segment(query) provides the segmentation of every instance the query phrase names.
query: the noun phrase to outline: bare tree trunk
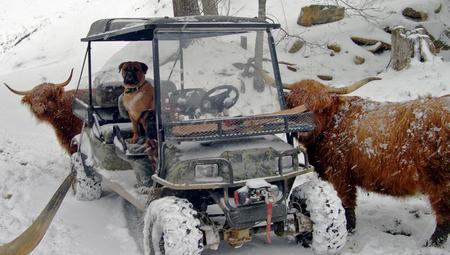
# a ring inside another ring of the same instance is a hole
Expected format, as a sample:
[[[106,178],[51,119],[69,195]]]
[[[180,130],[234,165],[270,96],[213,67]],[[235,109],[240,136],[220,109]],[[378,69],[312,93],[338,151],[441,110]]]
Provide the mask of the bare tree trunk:
[[[409,31],[402,27],[396,27],[392,32],[391,38],[392,44],[391,58],[392,64],[392,69],[399,71],[409,66],[412,57],[422,62],[429,61],[432,56],[436,54],[436,50],[432,42],[423,29],[416,29]]]
[[[391,54],[392,68],[398,71],[403,69],[409,65],[411,59],[413,47],[410,40],[406,36],[406,32],[405,28],[401,27],[397,27],[397,28],[393,30],[391,35],[392,49]]]
[[[199,5],[197,0],[172,0],[173,4],[173,9],[174,15],[175,17],[182,16],[191,16],[200,15]]]
[[[264,32],[257,32],[256,40],[255,45],[255,66],[260,69],[262,69],[263,52],[264,38]],[[263,20],[265,20],[266,16],[266,0],[258,0],[258,19]],[[253,82],[253,86],[256,91],[260,92],[264,91],[264,87],[265,88],[263,79],[259,75],[255,75]]]
[[[218,1],[220,0],[202,0],[202,9],[203,15],[218,15]]]

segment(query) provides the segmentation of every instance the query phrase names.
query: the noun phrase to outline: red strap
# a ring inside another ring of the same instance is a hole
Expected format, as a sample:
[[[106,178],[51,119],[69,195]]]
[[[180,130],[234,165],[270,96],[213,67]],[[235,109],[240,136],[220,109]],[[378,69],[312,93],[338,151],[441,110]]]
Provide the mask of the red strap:
[[[239,204],[239,195],[237,191],[235,191],[234,194],[234,201],[236,206],[240,205]]]

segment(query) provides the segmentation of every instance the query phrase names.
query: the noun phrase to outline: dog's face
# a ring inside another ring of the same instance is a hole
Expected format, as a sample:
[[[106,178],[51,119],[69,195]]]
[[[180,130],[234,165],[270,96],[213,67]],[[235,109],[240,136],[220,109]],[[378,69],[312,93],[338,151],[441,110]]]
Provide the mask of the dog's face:
[[[143,63],[135,61],[130,61],[128,62],[124,62],[119,65],[119,71],[124,79],[124,84],[134,86],[140,84],[141,82],[145,80],[145,75],[148,69],[147,65]]]

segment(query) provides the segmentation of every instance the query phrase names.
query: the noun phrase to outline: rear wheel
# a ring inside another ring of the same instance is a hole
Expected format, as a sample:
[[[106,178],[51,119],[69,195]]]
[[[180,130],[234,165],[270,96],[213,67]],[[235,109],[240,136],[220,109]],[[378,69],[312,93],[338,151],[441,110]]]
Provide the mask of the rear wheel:
[[[336,254],[343,248],[346,242],[347,234],[345,212],[340,199],[331,184],[321,180],[316,175],[313,179],[294,188],[290,197],[289,206],[297,213],[310,219],[312,223],[312,233],[308,232],[302,233],[297,236],[297,241],[306,247],[311,247],[316,254]]]
[[[82,154],[78,152],[71,155],[71,167],[77,172],[75,187],[75,195],[78,200],[85,201],[90,201],[100,199],[102,191],[101,182],[101,178],[94,173],[92,169],[85,169],[90,167],[85,164],[81,158]],[[87,174],[87,171],[89,171],[90,175]]]
[[[200,254],[203,250],[203,233],[199,230],[200,222],[196,217],[197,213],[192,207],[192,204],[185,199],[173,197],[164,197],[151,202],[146,211],[144,219],[144,243],[145,255],[187,255]]]

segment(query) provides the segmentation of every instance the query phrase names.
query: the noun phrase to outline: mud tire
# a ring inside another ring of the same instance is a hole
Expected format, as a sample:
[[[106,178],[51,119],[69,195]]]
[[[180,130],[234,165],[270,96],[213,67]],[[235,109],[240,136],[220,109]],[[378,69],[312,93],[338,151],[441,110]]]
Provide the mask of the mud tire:
[[[322,180],[315,174],[311,180],[304,183],[298,186],[293,189],[290,198],[289,206],[309,217],[313,224],[312,229],[312,233],[302,233],[297,236],[297,241],[301,242],[303,246],[311,247],[315,254],[337,254],[345,246],[347,235],[345,211],[337,194],[332,185]]]
[[[98,200],[101,196],[102,192],[101,179],[100,177],[95,175],[91,177],[92,176],[87,176],[82,162],[79,153],[74,153],[71,157],[71,167],[75,170],[77,174],[75,183],[74,187],[75,191],[75,196],[77,200],[84,201],[89,201]]]
[[[201,254],[203,250],[203,233],[199,230],[200,222],[196,217],[197,213],[192,207],[192,204],[185,199],[181,199],[176,197],[164,197],[151,202],[146,211],[144,219],[144,255],[186,255]]]

